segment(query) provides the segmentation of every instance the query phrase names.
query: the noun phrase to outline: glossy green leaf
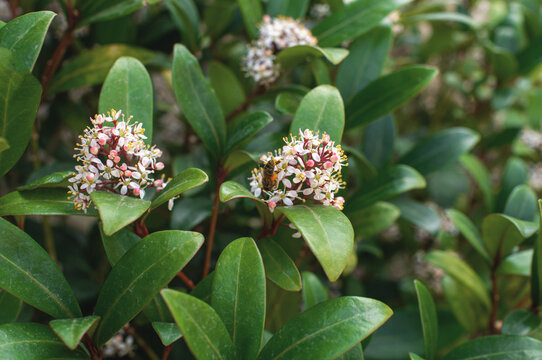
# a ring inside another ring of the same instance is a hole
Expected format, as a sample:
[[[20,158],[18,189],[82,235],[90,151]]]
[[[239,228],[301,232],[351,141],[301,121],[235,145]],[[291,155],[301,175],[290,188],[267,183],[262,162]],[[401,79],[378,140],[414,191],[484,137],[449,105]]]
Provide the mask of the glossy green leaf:
[[[472,149],[480,139],[480,135],[472,130],[460,127],[456,127],[441,131],[420,142],[411,150],[401,158],[401,162],[411,166],[418,170],[421,174],[426,175],[442,168],[450,164]]]
[[[44,39],[50,24],[53,18],[56,14],[50,11],[39,11],[25,14],[15,18],[2,27],[0,31],[0,47],[6,48],[12,52],[13,59],[13,63],[15,70],[23,70],[31,72],[42,47]]]
[[[245,101],[245,92],[241,84],[233,71],[226,66],[216,61],[211,61],[209,64],[209,79],[212,87],[215,91],[218,99],[220,102],[224,114],[229,114]]]
[[[308,0],[275,0],[268,3],[266,13],[273,17],[280,15],[291,17],[295,19],[301,19],[305,17],[310,1]]]
[[[395,120],[393,115],[390,114],[370,123],[365,127],[363,135],[362,149],[369,162],[377,169],[382,169],[388,166],[392,158],[394,151],[396,132]]]
[[[526,238],[532,235],[536,232],[538,225],[534,223],[522,221],[503,214],[492,214],[485,217],[482,226],[482,234],[485,245],[489,255],[493,262],[498,263],[504,257],[511,253],[514,248],[518,245]]]
[[[454,349],[443,358],[443,360],[456,360],[479,359],[497,360],[520,359],[536,359],[542,357],[542,342],[533,338],[514,335],[492,335],[478,338],[467,342]]]
[[[151,301],[143,310],[144,315],[150,322],[173,323],[174,321],[172,316],[166,304],[160,294],[156,294]]]
[[[203,75],[197,59],[181,44],[176,44],[174,50],[174,55],[172,73],[174,88],[177,99],[189,123],[201,139],[207,148],[215,158],[219,157],[222,153],[224,149],[226,137],[226,126],[223,113],[215,93]]]
[[[115,1],[103,0],[86,0],[81,2],[80,10],[81,16],[80,20],[78,23],[79,27],[90,23],[115,19],[129,14],[148,3],[144,0],[119,0]]]
[[[494,197],[490,175],[485,166],[476,156],[469,154],[464,154],[460,159],[461,163],[467,170],[474,180],[478,186],[483,195],[486,208],[490,213],[493,209],[495,200]]]
[[[329,85],[322,85],[313,89],[303,98],[296,112],[290,127],[290,133],[296,134],[307,129],[324,132],[330,135],[331,140],[340,143],[344,128],[344,105],[339,91],[335,88]]]
[[[332,84],[330,71],[329,67],[323,59],[319,58],[313,58],[310,63],[310,67],[317,85],[328,85]]]
[[[258,28],[257,28],[263,17],[263,13],[262,6],[260,0],[237,0],[237,2],[242,14],[245,26],[246,32],[248,33],[249,37],[253,39],[257,37],[258,33]]]
[[[424,256],[424,259],[435,266],[440,268],[445,271],[448,275],[473,292],[481,303],[488,308],[490,307],[490,299],[483,282],[473,269],[466,263],[453,253],[439,250],[435,250],[428,253]]]
[[[425,179],[414,169],[405,165],[396,165],[372,180],[353,196],[346,204],[349,211],[358,210],[379,201],[387,199],[410,190],[424,188],[426,185]]]
[[[474,29],[476,26],[473,20],[470,16],[455,12],[436,12],[434,13],[428,13],[404,17],[401,20],[402,23],[407,24],[411,24],[419,22],[429,22],[442,21],[455,22],[460,23]]]
[[[285,89],[278,94],[275,100],[275,108],[280,112],[284,114],[295,114],[303,98],[310,90],[302,86],[296,86]]]
[[[2,137],[0,137],[0,153],[10,148],[10,147],[7,141]]]
[[[337,48],[322,48],[317,46],[305,45],[297,45],[280,51],[276,57],[276,61],[282,66],[288,68],[304,61],[308,58],[313,57],[317,58],[322,57],[329,61],[332,64],[337,65],[348,56],[349,51],[347,49]]]
[[[136,58],[144,64],[148,63],[156,57],[155,53],[142,48],[133,47],[122,44],[112,44],[94,48],[82,53],[62,67],[62,68],[53,79],[47,93],[54,93],[68,90],[102,83],[106,78],[111,68],[119,57],[123,56]]]
[[[539,227],[539,233],[533,247],[533,254],[531,270],[531,300],[534,307],[538,307],[542,301],[542,232]],[[539,220],[541,228],[542,226],[542,205],[542,201],[538,199]]]
[[[0,325],[0,358],[5,359],[42,360],[47,359],[68,359],[72,360],[85,359],[89,359],[84,351],[80,349],[75,351],[69,350],[48,326],[36,323],[13,323]]]
[[[173,21],[180,32],[183,42],[187,44],[189,48],[195,50],[199,48],[200,37],[199,32],[199,16],[197,7],[194,0],[167,0],[163,2],[165,6],[169,11]]]
[[[349,47],[350,53],[348,57],[342,62],[338,70],[336,78],[336,85],[347,103],[357,93],[368,84],[379,77],[391,47],[392,37],[391,26],[380,25],[369,31],[356,39]]]
[[[0,48],[0,137],[4,138],[9,144],[9,148],[0,153],[0,178],[16,164],[19,159],[23,154],[28,144],[41,97],[41,86],[34,76],[27,71],[18,71],[13,68],[17,61],[15,54],[4,48]]]
[[[423,358],[413,353],[409,353],[409,356],[410,360],[424,360]]]
[[[153,90],[151,80],[149,75],[143,64],[138,59],[131,57],[120,57],[113,65],[106,78],[101,91],[99,101],[99,113],[105,114],[113,109],[117,111],[121,110],[126,119],[133,115],[133,121],[140,123],[145,130],[145,143],[151,146],[153,131]]]
[[[12,295],[6,291],[0,290],[0,324],[8,323],[13,322],[17,319],[22,309],[23,303],[20,299]]]
[[[376,203],[352,212],[347,212],[347,214],[352,223],[356,235],[356,239],[372,237],[392,225],[400,216],[400,211],[395,205],[385,202],[376,202]]]
[[[273,220],[273,214],[271,214],[266,203],[261,199],[254,196],[250,191],[240,184],[233,181],[227,181],[222,184],[219,192],[220,202],[227,202],[234,199],[241,198],[249,198],[253,200],[265,224],[270,224]]]
[[[0,273],[10,275],[0,277],[0,288],[8,292],[40,310],[56,318],[81,317],[81,311],[71,288],[59,269],[42,247],[24,232],[4,219],[0,219],[0,265]]]
[[[95,191],[91,195],[91,199],[97,208],[103,225],[103,230],[106,235],[111,235],[138,219],[141,216],[149,209],[151,202],[146,200],[136,198],[107,192]]]
[[[438,72],[436,69],[425,66],[415,65],[401,69],[379,78],[371,82],[354,96],[346,108],[346,124],[347,128],[354,128],[371,122],[389,113],[416,95],[431,82]]]
[[[528,277],[531,275],[533,252],[532,248],[527,250],[521,251],[513,253],[502,260],[502,262],[496,270],[496,274],[511,275],[516,275]]]
[[[467,287],[463,285],[458,281],[448,275],[445,275],[442,280],[442,288],[445,298],[457,320],[466,331],[472,334],[483,328],[487,327],[487,323],[489,315],[489,309],[479,301],[477,296]]]
[[[384,323],[392,314],[392,310],[386,305],[376,300],[358,297],[342,297],[323,302],[300,314],[294,318],[278,331],[263,348],[258,359],[263,360],[272,359],[276,360],[281,359],[295,360],[300,359],[333,359],[363,340]]]
[[[511,157],[507,160],[502,179],[500,189],[497,199],[496,207],[498,211],[503,211],[507,200],[509,196],[515,187],[523,184],[527,184],[529,176],[529,171],[524,161],[519,158],[515,157]]]
[[[161,192],[157,193],[151,204],[151,208],[153,209],[168,201],[168,200],[196,187],[200,186],[208,181],[209,179],[206,173],[199,169],[195,168],[189,168],[176,175]]]
[[[143,308],[186,264],[195,254],[203,243],[203,237],[200,233],[170,230],[152,233],[143,239],[134,246],[116,263],[104,284],[98,298],[95,311],[102,319],[94,335],[100,347],[123,326],[139,313]]]
[[[222,252],[216,265],[213,283],[211,304],[222,320],[229,332],[237,349],[237,355],[239,359],[254,359],[257,355],[261,346],[264,328],[266,294],[264,264],[253,238],[240,238],[229,244]]]
[[[53,188],[60,187],[65,189],[70,184],[67,180],[74,175],[74,171],[69,170],[67,171],[61,171],[50,174],[40,178],[38,180],[34,181],[27,185],[17,187],[17,190],[21,191],[26,190],[33,190],[39,188]]]
[[[418,304],[424,337],[425,349],[425,355],[428,360],[436,359],[438,346],[438,324],[436,308],[434,301],[431,294],[427,288],[422,282],[415,280],[414,282],[418,300]]]
[[[364,360],[364,356],[361,344],[358,344],[340,356],[335,359],[339,360]]]
[[[302,293],[305,309],[309,309],[318,304],[325,301],[329,298],[327,289],[318,278],[315,274],[306,271],[302,273],[302,278],[303,288]]]
[[[504,213],[505,214],[520,220],[527,221],[532,221],[535,219],[537,211],[537,196],[529,186],[525,185],[518,185],[513,189],[508,198],[505,206]]]
[[[187,344],[193,354],[199,359],[213,359],[232,360],[236,359],[235,347],[225,326],[222,322],[218,314],[206,303],[196,298],[186,294],[172,290],[164,289],[161,293],[182,333]]]
[[[476,227],[471,221],[468,217],[459,211],[454,209],[448,209],[446,214],[453,222],[456,227],[465,238],[485,261],[489,265],[491,264],[491,260],[489,255],[485,247],[484,242],[482,236]]]
[[[59,188],[42,188],[29,191],[18,191],[12,192],[0,198],[0,216],[13,215],[74,215],[97,216],[97,211],[91,206],[86,213],[81,210],[77,210],[74,205],[73,201],[68,199],[67,189]]]
[[[366,0],[362,1],[356,1],[344,6],[320,22],[312,29],[312,33],[318,38],[318,41],[321,46],[336,46],[347,40],[353,39],[365,33],[380,23],[388,14],[397,9],[410,2],[410,0]]]
[[[57,336],[63,341],[66,346],[72,350],[76,349],[85,333],[99,320],[99,316],[88,316],[88,317],[69,319],[60,319],[51,321],[50,326]]]
[[[281,207],[276,209],[284,214],[297,228],[322,266],[327,276],[331,281],[335,281],[340,276],[346,265],[353,249],[354,232],[351,224],[348,218],[340,211],[332,207],[320,206],[297,205],[289,207]]]
[[[137,243],[142,239],[133,232],[126,229],[122,229],[115,233],[109,236],[104,233],[102,225],[100,223],[100,232],[104,248],[105,251],[111,265],[114,266],[122,257],[125,253]]]
[[[267,112],[261,111],[257,111],[251,113],[243,118],[235,128],[231,132],[228,137],[225,150],[225,153],[227,153],[243,144],[250,139],[263,128],[270,123],[274,119]]]
[[[517,309],[507,314],[503,321],[501,333],[505,335],[528,335],[532,331],[538,327],[539,327],[542,321],[538,316],[527,310],[523,309]]]
[[[282,247],[270,238],[259,239],[257,243],[261,254],[265,269],[265,274],[267,278],[283,289],[289,291],[297,291],[301,290],[301,277],[297,267],[293,261]]]
[[[182,335],[177,324],[172,323],[158,322],[153,322],[152,325],[154,329],[160,338],[161,341],[164,346],[169,346],[182,337]]]
[[[431,234],[435,235],[439,232],[441,224],[440,215],[435,209],[428,205],[405,197],[401,197],[392,201],[393,204],[398,207],[402,218],[426,231]]]
[[[211,306],[211,301],[212,289],[214,278],[214,271],[212,271],[204,278],[197,284],[190,294],[191,295],[205,302]]]

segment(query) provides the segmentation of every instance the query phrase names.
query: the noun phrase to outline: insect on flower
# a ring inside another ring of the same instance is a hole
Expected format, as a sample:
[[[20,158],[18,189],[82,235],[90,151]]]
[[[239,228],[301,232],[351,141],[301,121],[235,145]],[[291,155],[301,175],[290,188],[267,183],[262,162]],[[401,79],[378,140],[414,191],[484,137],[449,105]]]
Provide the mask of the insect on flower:
[[[265,164],[261,170],[262,174],[262,180],[263,190],[267,191],[271,191],[275,190],[278,186],[278,174],[275,170],[275,160],[271,157]]]

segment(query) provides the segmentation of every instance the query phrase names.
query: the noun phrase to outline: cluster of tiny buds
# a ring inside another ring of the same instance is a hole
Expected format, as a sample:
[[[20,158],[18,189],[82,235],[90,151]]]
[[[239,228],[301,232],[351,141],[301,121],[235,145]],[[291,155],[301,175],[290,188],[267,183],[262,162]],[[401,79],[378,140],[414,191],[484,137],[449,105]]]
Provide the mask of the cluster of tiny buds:
[[[121,111],[112,110],[106,114],[97,115],[90,119],[92,126],[86,128],[83,136],[79,136],[80,140],[75,149],[77,152],[74,156],[80,164],[75,167],[75,175],[69,179],[71,183],[68,192],[77,209],[82,210],[86,212],[91,202],[90,194],[96,190],[101,190],[143,198],[147,187],[153,187],[160,192],[168,183],[163,176],[157,179],[153,179],[154,172],[164,170],[164,163],[157,161],[162,154],[161,150],[153,146],[146,145],[144,141],[146,137],[141,123],[134,122],[130,123],[132,117],[125,119]]]
[[[275,60],[277,53],[284,49],[299,45],[317,45],[317,40],[305,26],[298,20],[288,17],[282,17],[272,18],[268,15],[264,15],[262,23],[259,26],[259,37],[248,48],[247,54],[243,61],[243,68],[247,76],[251,78],[260,85],[268,86],[276,80],[280,74],[280,66]]]
[[[262,197],[267,204],[271,212],[279,205],[289,206],[309,200],[327,206],[333,206],[341,211],[344,206],[344,198],[336,195],[345,185],[341,177],[341,168],[348,165],[346,156],[340,146],[331,141],[329,135],[325,133],[321,136],[308,129],[303,131],[299,129],[299,136],[292,136],[284,139],[285,145],[273,154],[269,153],[261,157],[264,166],[252,170],[252,175],[249,179],[252,193],[257,197]]]
[[[106,343],[104,347],[103,352],[104,357],[109,358],[124,357],[126,356],[133,357],[136,346],[132,335],[126,334],[126,330],[129,326],[128,324],[118,332]]]
[[[519,139],[522,142],[528,147],[534,149],[542,150],[542,132],[536,131],[532,129],[528,128],[524,128],[521,132]]]

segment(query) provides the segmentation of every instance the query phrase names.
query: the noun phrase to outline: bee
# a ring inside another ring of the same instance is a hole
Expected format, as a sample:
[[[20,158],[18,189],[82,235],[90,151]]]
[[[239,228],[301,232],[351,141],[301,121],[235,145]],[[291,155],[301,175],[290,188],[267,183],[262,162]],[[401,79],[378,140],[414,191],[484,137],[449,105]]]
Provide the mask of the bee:
[[[272,158],[266,162],[264,166],[261,169],[262,179],[263,191],[272,191],[277,189],[278,185],[278,175],[275,171],[275,162],[274,158]]]

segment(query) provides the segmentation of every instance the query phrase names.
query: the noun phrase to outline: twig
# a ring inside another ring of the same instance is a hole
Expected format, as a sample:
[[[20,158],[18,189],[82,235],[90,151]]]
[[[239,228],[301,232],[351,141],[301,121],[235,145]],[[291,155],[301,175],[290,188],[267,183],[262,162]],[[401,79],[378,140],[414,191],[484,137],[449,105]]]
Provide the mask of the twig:
[[[167,360],[173,348],[173,344],[169,344],[171,345],[165,347],[164,350],[162,358],[162,360]]]
[[[272,227],[268,232],[268,230],[264,228],[258,237],[258,239],[261,239],[266,237],[275,235],[284,217],[284,214],[283,214],[275,221],[274,222]]]
[[[190,291],[194,289],[195,287],[194,283],[192,282],[190,278],[189,278],[181,271],[180,270],[177,274],[177,278],[178,276],[185,284],[189,289]]]
[[[218,216],[220,202],[219,198],[219,194],[220,188],[223,182],[226,175],[226,172],[219,166],[216,172],[217,183],[215,197],[212,214],[208,238],[207,242],[207,246],[203,271],[203,279],[208,275],[210,269],[210,265],[213,245],[215,235]]]
[[[229,121],[247,109],[250,105],[253,100],[264,93],[266,91],[266,87],[264,86],[258,86],[252,93],[248,95],[243,103],[239,105],[239,106],[226,116],[226,121]]]
[[[88,350],[90,352],[91,358],[93,360],[102,360],[102,355],[100,350],[96,348],[95,344],[92,341],[89,335],[85,334],[82,340],[85,346]]]
[[[17,17],[18,17],[17,4],[16,6],[15,0],[8,0],[8,2],[12,16],[13,19]]]
[[[492,299],[492,303],[490,315],[489,319],[488,330],[490,334],[497,334],[498,332],[496,327],[498,304],[498,297],[499,299],[497,277],[493,269],[490,276],[491,278],[492,288],[491,295]]]

